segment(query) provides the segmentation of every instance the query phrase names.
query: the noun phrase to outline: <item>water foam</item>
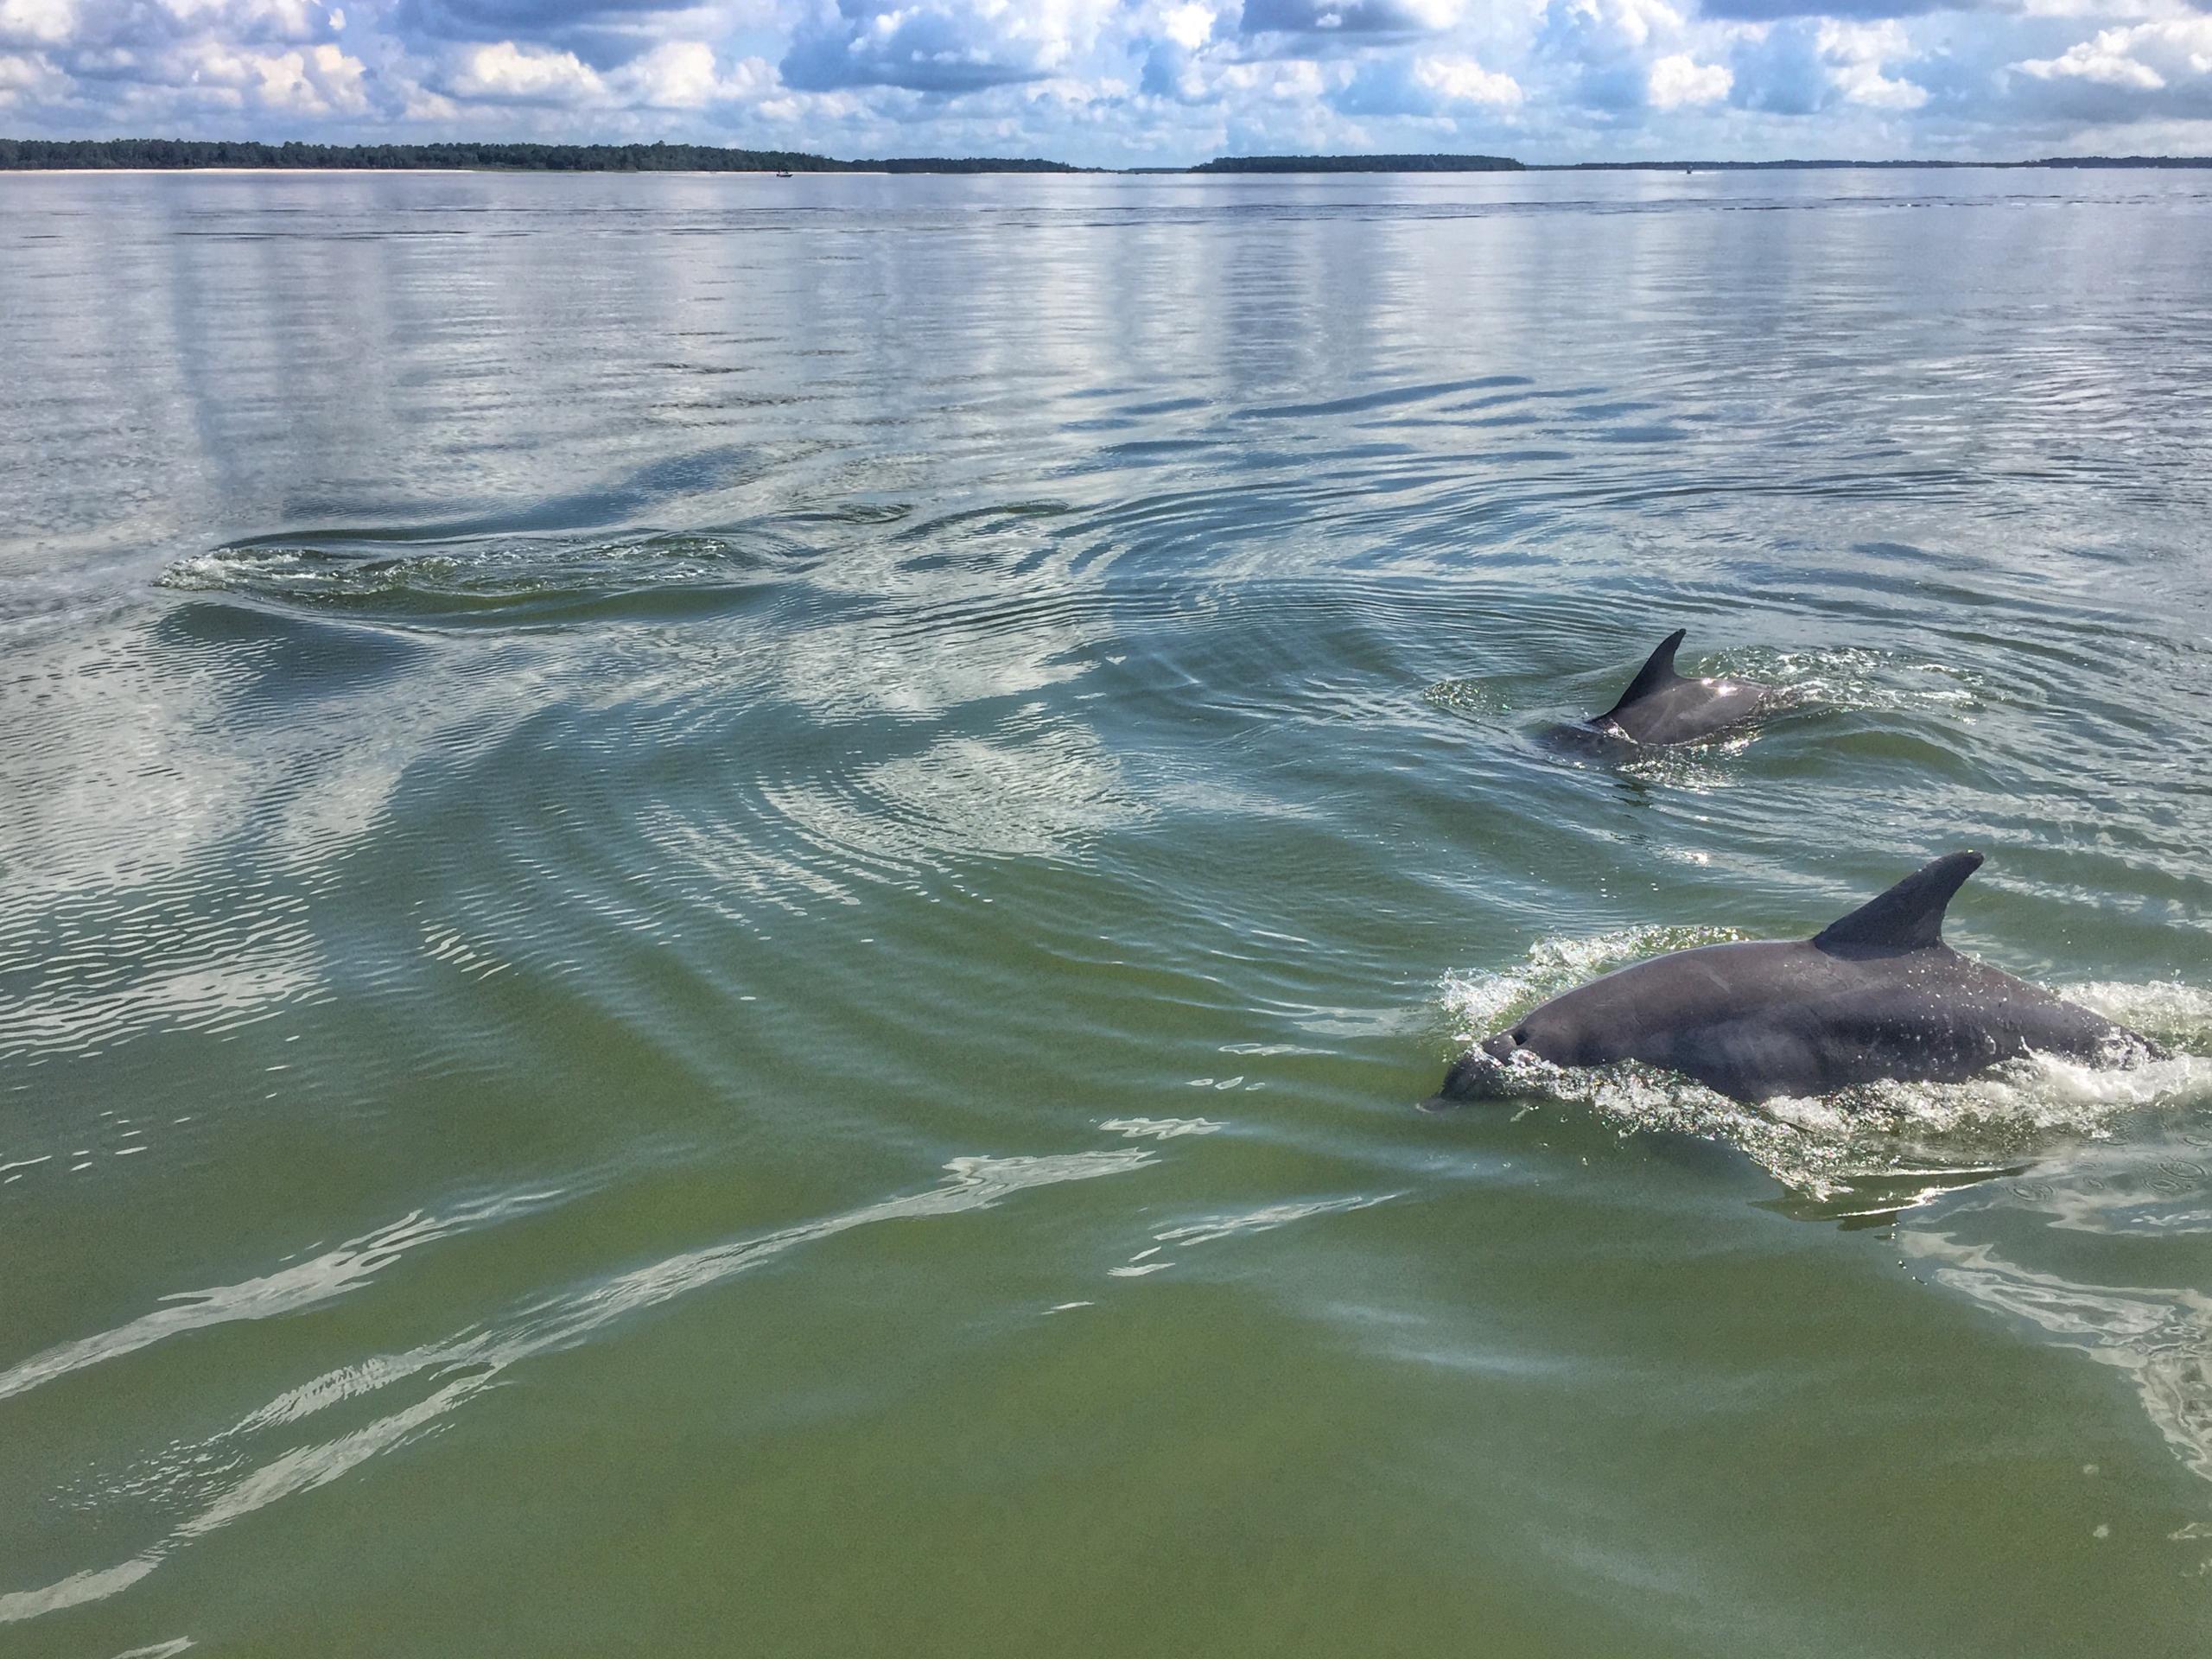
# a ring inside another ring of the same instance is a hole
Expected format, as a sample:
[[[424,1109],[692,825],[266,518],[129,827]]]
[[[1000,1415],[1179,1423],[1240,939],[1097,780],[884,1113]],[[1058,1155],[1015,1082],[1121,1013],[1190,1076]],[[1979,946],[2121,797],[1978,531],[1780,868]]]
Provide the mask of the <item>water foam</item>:
[[[1980,675],[1935,661],[1861,647],[1837,646],[1804,650],[1749,649],[1732,656],[1730,671],[1776,687],[1777,712],[1823,708],[1874,712],[1972,714],[1985,706]]]

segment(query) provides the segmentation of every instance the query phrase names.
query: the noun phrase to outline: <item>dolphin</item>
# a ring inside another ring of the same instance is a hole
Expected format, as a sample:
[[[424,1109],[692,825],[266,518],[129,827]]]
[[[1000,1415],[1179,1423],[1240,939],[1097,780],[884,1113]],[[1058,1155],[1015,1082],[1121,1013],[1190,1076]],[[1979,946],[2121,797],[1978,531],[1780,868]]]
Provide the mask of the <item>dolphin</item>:
[[[1675,665],[1675,655],[1687,632],[1679,628],[1662,642],[1612,706],[1605,712],[1566,728],[1562,735],[1621,739],[1647,746],[1678,745],[1700,741],[1748,721],[1774,696],[1774,688],[1757,682],[1727,677],[1693,679],[1679,673]]]
[[[1946,905],[1984,858],[1965,850],[1937,859],[1806,941],[1726,944],[1674,952],[1618,970],[1550,1000],[1467,1052],[1452,1067],[1440,1094],[1446,1100],[1514,1094],[1516,1070],[1533,1060],[1574,1069],[1635,1059],[1681,1072],[1740,1103],[1822,1093],[1881,1080],[1957,1082],[2032,1051],[2114,1065],[2164,1053],[2138,1033],[1951,949],[1940,936]]]

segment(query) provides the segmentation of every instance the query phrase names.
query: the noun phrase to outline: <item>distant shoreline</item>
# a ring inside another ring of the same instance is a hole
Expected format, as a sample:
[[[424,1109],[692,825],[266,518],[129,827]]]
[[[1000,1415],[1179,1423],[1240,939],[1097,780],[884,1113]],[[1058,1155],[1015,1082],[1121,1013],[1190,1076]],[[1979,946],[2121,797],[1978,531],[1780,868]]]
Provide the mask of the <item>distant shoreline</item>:
[[[49,140],[0,137],[0,172],[89,171],[120,172],[273,170],[327,172],[466,171],[897,174],[900,173],[1071,173],[1091,169],[1034,158],[892,157],[844,161],[805,152],[753,150],[694,144],[576,144],[453,143],[369,144],[264,143],[257,141],[153,139]]]
[[[1656,160],[1537,162],[1487,155],[1262,156],[1223,157],[1189,167],[1087,168],[1037,158],[918,157],[842,160],[806,152],[765,152],[688,144],[565,145],[524,143],[446,143],[346,145],[162,139],[47,140],[0,138],[0,173],[302,172],[380,174],[421,172],[623,173],[882,175],[925,174],[1303,176],[1483,173],[1822,171],[1990,168],[2009,170],[2212,168],[2212,156],[2065,156],[2010,161],[1788,159],[1769,161]]]
[[[64,166],[0,167],[0,176],[36,176],[51,174],[92,174],[114,176],[156,176],[181,173],[221,175],[245,175],[308,174],[359,176],[401,176],[423,174],[460,175],[483,174],[524,174],[549,176],[598,175],[626,171],[644,175],[645,169],[557,169],[482,166],[303,167],[267,164],[264,165],[182,165],[162,167]],[[716,177],[794,177],[772,169],[706,168],[688,169],[660,168],[649,171],[662,176]],[[833,176],[880,177],[894,176],[885,169],[840,168]]]
[[[1526,164],[1524,170],[1547,172],[1632,171],[1767,171],[1959,169],[2031,170],[2061,170],[2193,169],[2212,168],[2212,156],[2056,156],[2012,161],[1793,159],[1775,161],[1609,162]]]

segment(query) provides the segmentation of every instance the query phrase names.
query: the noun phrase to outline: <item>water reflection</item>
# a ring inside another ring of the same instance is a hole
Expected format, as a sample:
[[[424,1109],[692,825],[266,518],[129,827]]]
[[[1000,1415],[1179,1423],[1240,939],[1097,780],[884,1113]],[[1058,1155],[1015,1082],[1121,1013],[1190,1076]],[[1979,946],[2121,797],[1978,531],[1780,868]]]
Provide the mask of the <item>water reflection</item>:
[[[2171,1122],[2131,1144],[2103,1148],[2047,1166],[1941,1211],[1936,1218],[1898,1228],[1899,1249],[1935,1282],[2128,1377],[2148,1416],[2185,1467],[2212,1481],[2212,1295],[2198,1287],[2212,1261],[2212,1137],[2201,1127],[2180,1132]],[[2129,1271],[2154,1262],[2200,1274],[2183,1283],[2163,1286],[2129,1281]],[[2153,1240],[2162,1248],[2153,1255],[2141,1247]]]

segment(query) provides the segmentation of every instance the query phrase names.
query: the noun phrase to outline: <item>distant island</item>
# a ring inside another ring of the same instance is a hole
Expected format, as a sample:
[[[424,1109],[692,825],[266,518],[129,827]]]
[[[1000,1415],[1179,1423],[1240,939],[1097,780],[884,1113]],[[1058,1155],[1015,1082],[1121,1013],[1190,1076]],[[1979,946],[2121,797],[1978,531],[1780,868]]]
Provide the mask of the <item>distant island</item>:
[[[119,170],[206,168],[491,170],[550,172],[714,172],[842,174],[1074,174],[1117,171],[1034,158],[908,157],[842,160],[803,151],[756,150],[685,143],[575,144],[479,143],[352,144],[162,139],[52,140],[0,138],[0,170]],[[1690,171],[1945,168],[2159,168],[2212,167],[2212,156],[2056,156],[2015,162],[1788,160],[1764,161],[1622,161],[1542,163],[1487,155],[1353,155],[1224,156],[1191,167],[1126,169],[1143,173],[1279,175],[1573,171]]]
[[[1604,171],[1859,170],[1991,168],[1995,169],[2190,168],[2212,167],[2212,156],[2058,156],[2015,161],[1791,159],[1764,161],[1625,161],[1527,164],[1526,171]]]
[[[2199,168],[2212,166],[2212,157],[2063,156],[2002,162],[1913,160],[1786,159],[1765,161],[1632,160],[1571,162],[1529,162],[1491,155],[1423,155],[1302,156],[1225,157],[1180,169],[1160,168],[1147,171],[1281,174],[1465,172],[1641,171],[1678,172],[1929,168]]]

